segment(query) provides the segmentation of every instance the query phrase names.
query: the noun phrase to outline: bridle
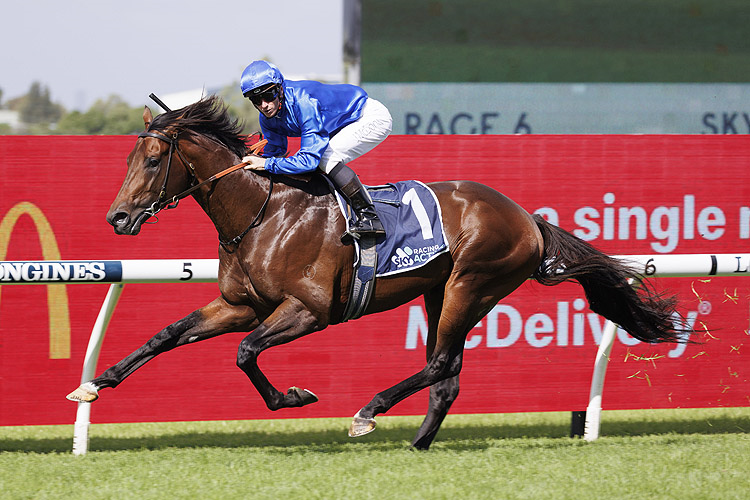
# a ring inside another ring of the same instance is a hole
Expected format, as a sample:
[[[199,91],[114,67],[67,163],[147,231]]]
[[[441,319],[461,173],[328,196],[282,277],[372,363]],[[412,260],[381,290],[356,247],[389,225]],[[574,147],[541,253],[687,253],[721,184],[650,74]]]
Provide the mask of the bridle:
[[[187,160],[177,145],[178,133],[174,132],[171,137],[164,134],[146,131],[139,134],[138,138],[153,137],[169,144],[169,153],[167,161],[166,173],[157,200],[143,213],[150,217],[155,217],[157,213],[164,209],[169,209],[176,208],[180,200],[187,196],[202,184],[195,185],[196,177],[193,164]],[[177,151],[178,155],[184,164],[189,168],[192,179],[191,182],[191,188],[176,195],[169,200],[166,200],[166,190],[171,169],[171,164],[174,151]]]
[[[177,207],[180,201],[204,185],[219,179],[246,166],[249,162],[242,162],[227,168],[204,180],[196,183],[197,179],[194,166],[184,155],[178,145],[179,132],[173,132],[171,136],[161,133],[146,131],[139,134],[139,138],[152,137],[169,144],[169,151],[165,176],[157,200],[147,209],[142,213],[149,219],[164,209],[172,209]],[[191,179],[191,187],[168,199],[166,193],[173,155],[175,151],[184,165],[188,168]],[[237,245],[248,232],[260,223],[270,200],[273,189],[273,178],[269,177],[270,182],[268,194],[258,213],[248,227],[232,240],[224,241],[219,236],[219,242],[225,249],[229,245]],[[261,141],[263,144],[258,143],[252,147],[256,153],[266,141]]]

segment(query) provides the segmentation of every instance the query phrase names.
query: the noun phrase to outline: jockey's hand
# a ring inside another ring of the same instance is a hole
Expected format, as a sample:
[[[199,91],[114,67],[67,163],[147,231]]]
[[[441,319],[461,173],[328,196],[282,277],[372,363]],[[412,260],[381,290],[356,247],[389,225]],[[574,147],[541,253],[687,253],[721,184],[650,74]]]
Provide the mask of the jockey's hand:
[[[250,170],[264,170],[266,159],[258,156],[251,155],[243,157],[242,161],[249,163],[243,169]]]

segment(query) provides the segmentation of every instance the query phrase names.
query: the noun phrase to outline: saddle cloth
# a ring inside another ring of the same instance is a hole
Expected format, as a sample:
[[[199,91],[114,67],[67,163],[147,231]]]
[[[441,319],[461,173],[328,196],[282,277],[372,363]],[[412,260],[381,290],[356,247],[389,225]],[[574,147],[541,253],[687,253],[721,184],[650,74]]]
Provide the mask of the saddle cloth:
[[[386,231],[386,237],[378,237],[376,241],[377,257],[376,277],[392,275],[412,270],[423,266],[441,254],[449,250],[443,227],[441,208],[433,191],[422,182],[411,180],[377,186],[367,186],[379,217]],[[337,192],[337,198],[343,214],[347,218],[346,200]]]

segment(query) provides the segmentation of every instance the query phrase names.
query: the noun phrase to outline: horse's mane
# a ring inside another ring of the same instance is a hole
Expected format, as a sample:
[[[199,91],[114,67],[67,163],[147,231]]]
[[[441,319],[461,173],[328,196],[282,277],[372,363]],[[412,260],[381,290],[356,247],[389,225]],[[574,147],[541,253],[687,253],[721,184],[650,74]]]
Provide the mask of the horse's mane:
[[[226,106],[220,98],[216,96],[203,97],[198,101],[183,108],[158,115],[153,120],[148,131],[162,131],[170,126],[208,136],[219,142],[239,157],[243,157],[246,153],[247,145],[244,138],[241,134],[243,127],[242,123],[229,115]]]

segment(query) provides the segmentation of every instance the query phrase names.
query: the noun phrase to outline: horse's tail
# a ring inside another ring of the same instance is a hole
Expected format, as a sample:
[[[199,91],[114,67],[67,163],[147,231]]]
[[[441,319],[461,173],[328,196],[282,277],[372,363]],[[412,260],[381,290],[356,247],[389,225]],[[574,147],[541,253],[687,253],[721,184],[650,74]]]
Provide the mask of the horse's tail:
[[[639,273],[622,262],[599,251],[589,244],[566,231],[549,223],[537,214],[534,219],[542,234],[544,242],[544,253],[542,262],[532,277],[543,285],[552,286],[567,281],[577,281],[583,288],[591,310],[617,324],[638,340],[646,342],[680,342],[686,340],[689,329],[676,311],[676,297],[655,293]]]

